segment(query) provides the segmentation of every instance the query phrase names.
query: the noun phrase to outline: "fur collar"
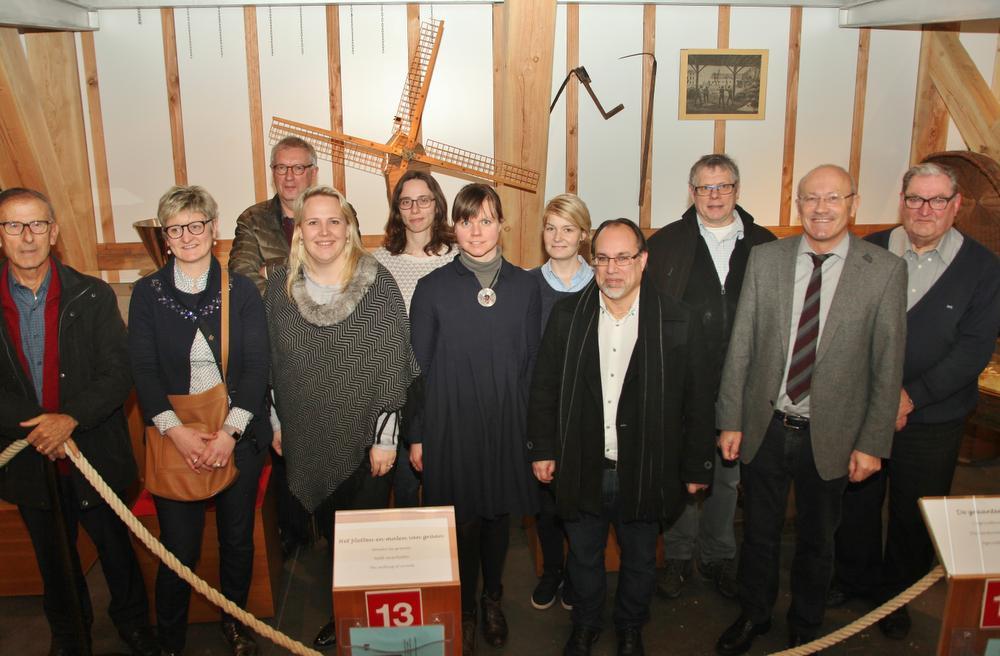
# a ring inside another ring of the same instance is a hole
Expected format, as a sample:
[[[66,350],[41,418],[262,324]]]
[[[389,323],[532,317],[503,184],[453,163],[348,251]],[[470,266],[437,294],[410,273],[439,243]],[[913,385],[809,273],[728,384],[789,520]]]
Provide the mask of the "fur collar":
[[[374,257],[366,252],[361,255],[352,279],[330,304],[321,305],[313,301],[306,290],[304,277],[300,276],[292,285],[292,297],[296,304],[303,319],[312,324],[322,327],[338,324],[350,316],[375,280],[378,272],[378,264]]]

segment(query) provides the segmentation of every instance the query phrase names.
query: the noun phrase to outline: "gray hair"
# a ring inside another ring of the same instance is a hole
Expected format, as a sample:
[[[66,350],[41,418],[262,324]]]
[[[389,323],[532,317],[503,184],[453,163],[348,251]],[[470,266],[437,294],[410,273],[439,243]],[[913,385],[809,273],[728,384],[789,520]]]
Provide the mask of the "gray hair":
[[[0,194],[0,209],[8,202],[18,199],[33,199],[41,202],[46,206],[49,220],[55,222],[56,218],[54,208],[51,202],[46,195],[36,190],[20,187],[14,187],[3,190]]]
[[[306,150],[309,154],[311,166],[316,166],[317,162],[317,156],[314,147],[307,141],[297,136],[290,135],[283,138],[272,147],[270,155],[270,163],[273,167],[278,152],[283,149],[301,149]]]
[[[944,165],[932,162],[925,162],[912,167],[903,175],[901,193],[905,194],[910,182],[914,177],[933,176],[946,176],[950,181],[952,195],[958,191],[958,182],[957,177],[953,169]]]
[[[739,184],[740,176],[738,167],[734,160],[726,154],[718,153],[714,153],[703,156],[697,160],[691,168],[689,174],[689,185],[693,187],[696,186],[695,179],[697,174],[703,169],[707,169],[722,168],[730,171],[734,178],[734,184]]]

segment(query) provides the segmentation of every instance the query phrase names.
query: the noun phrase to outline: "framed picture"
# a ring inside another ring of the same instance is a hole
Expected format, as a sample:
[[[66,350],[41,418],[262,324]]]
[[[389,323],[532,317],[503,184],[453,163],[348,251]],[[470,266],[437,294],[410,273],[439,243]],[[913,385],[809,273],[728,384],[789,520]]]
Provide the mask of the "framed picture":
[[[680,65],[679,120],[764,120],[765,106],[768,50],[732,49],[682,49]]]

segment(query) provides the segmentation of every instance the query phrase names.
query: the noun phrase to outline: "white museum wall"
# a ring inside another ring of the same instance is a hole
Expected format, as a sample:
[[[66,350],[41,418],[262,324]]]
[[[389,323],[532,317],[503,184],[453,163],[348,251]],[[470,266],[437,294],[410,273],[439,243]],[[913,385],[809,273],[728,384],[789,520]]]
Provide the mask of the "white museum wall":
[[[959,37],[962,44],[984,78],[988,82],[993,79],[993,75],[998,45],[998,32],[994,31],[968,32],[960,33]],[[947,150],[963,150],[968,149],[953,121],[949,120],[949,127],[947,143]]]

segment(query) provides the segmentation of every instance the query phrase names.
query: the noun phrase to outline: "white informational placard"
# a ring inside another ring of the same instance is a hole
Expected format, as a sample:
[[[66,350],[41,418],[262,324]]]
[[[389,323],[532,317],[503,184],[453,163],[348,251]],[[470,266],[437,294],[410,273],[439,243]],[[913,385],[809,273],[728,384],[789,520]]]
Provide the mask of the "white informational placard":
[[[967,576],[1000,575],[1000,496],[970,496],[966,497],[940,497],[920,499],[919,504],[939,557],[949,576]]]
[[[340,511],[336,512],[333,584],[333,588],[375,588],[385,586],[404,586],[418,584],[447,584],[457,582],[457,568],[454,558],[454,517],[452,509],[428,509],[356,511]]]

